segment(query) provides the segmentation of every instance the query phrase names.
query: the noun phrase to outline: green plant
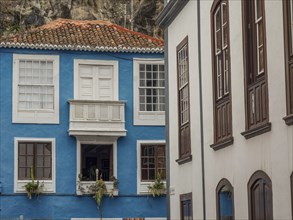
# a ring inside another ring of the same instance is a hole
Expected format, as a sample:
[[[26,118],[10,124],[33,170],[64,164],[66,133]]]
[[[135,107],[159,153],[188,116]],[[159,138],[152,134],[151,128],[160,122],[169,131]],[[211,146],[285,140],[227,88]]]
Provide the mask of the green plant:
[[[161,174],[159,171],[156,176],[156,178],[154,182],[154,183],[149,186],[148,187],[149,192],[151,193],[153,197],[160,196],[166,192],[166,188],[165,184],[162,180]]]
[[[27,193],[28,198],[31,199],[33,194],[34,195],[37,197],[38,197],[40,193],[41,193],[44,186],[44,185],[42,182],[41,185],[39,181],[37,181],[35,182],[34,174],[33,169],[31,166],[30,170],[30,174],[31,182],[27,183],[24,187]]]
[[[99,209],[100,215],[100,219],[102,219],[102,206],[101,208],[103,196],[107,193],[107,190],[106,185],[102,178],[102,174],[99,179],[97,179],[95,183],[89,186],[89,189],[90,193],[94,194],[93,197],[95,200]]]

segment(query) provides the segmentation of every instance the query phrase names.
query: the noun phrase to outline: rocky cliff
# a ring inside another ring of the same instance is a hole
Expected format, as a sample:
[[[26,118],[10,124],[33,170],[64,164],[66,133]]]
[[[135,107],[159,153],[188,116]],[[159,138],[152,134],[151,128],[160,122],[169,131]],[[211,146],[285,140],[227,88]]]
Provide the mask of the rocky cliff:
[[[162,32],[155,24],[155,19],[158,14],[163,8],[164,4],[164,0],[0,0],[0,36],[13,34],[24,30],[42,25],[58,18],[64,18],[78,20],[109,20],[124,27],[156,37],[162,37]]]

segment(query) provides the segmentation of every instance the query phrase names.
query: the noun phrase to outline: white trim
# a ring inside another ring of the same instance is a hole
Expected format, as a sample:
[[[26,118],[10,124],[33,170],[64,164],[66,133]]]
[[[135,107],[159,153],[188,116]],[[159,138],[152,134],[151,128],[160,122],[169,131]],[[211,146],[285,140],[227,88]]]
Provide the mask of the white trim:
[[[139,90],[138,92],[139,86],[139,65],[142,64],[164,64],[164,60],[162,59],[146,59],[134,58],[133,61],[133,112],[134,110],[133,117],[133,124],[136,125],[155,125],[160,126],[165,125],[165,111],[152,111],[154,112],[148,111],[150,112],[144,111],[139,111]],[[166,98],[166,93],[165,96]]]
[[[40,182],[44,183],[44,185],[43,192],[48,193],[55,193],[56,191],[56,139],[54,138],[29,138],[15,137],[14,140],[14,193],[24,193],[25,191],[26,190],[22,187],[27,183],[31,181],[29,180],[18,180],[18,142],[51,142],[52,144],[52,180],[40,180]]]
[[[77,139],[76,144],[77,151],[76,158],[76,183],[78,180],[78,176],[81,172],[81,145],[84,144],[112,144],[113,146],[113,174],[117,179],[117,140],[113,141],[113,140],[114,139],[105,137],[103,140],[99,141],[100,140],[92,141],[81,141]],[[110,186],[112,182],[110,181],[105,181],[107,186],[108,185],[109,185],[108,189]],[[94,181],[85,181],[85,185],[92,183],[94,183]],[[76,189],[77,191],[77,187],[76,185]],[[83,185],[82,182],[81,184]]]
[[[104,46],[90,46],[82,45],[84,46],[78,45],[66,45],[48,44],[22,43],[4,42],[0,42],[0,48],[18,48],[25,49],[23,48],[32,49],[42,49],[55,50],[76,51],[85,51],[106,52],[116,52],[137,53],[160,53],[160,54],[164,53],[164,48],[162,47],[151,48],[145,47],[124,47],[120,46],[116,47]]]
[[[137,194],[150,194],[148,191],[148,186],[150,186],[153,182],[154,181],[146,182],[142,182],[141,179],[141,144],[166,144],[165,140],[137,140]]]
[[[46,124],[59,124],[59,56],[55,55],[35,55],[17,54],[13,54],[13,79],[12,86],[13,90],[12,99],[13,100],[12,105],[13,112],[12,117],[12,123],[23,123]],[[34,60],[38,61],[42,60],[51,61],[53,62],[53,74],[54,96],[54,110],[18,110],[18,97],[19,65],[19,61],[23,59],[24,60]]]
[[[95,60],[79,59],[75,59],[74,62],[74,99],[78,99],[78,86],[79,80],[78,71],[78,67],[80,64],[91,65],[100,65],[113,66],[113,100],[118,101],[119,88],[118,77],[118,65],[119,65],[118,61],[110,60]]]

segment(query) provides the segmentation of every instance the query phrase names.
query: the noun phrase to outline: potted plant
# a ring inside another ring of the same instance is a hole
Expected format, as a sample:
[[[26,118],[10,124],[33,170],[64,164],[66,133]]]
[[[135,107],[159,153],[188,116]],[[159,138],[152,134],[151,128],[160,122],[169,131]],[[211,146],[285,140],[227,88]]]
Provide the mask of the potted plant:
[[[24,186],[26,192],[29,199],[31,199],[33,194],[34,195],[37,197],[38,197],[40,193],[41,193],[44,186],[44,184],[39,182],[40,181],[35,181],[33,169],[31,166],[30,170],[30,174],[31,182],[30,182],[25,185]]]
[[[161,174],[159,171],[156,176],[156,178],[154,182],[154,183],[149,186],[148,187],[149,192],[151,193],[153,197],[160,196],[166,192],[166,187],[164,182],[162,181]]]
[[[118,190],[118,186],[119,182],[117,178],[115,176],[111,176],[110,179],[111,182],[112,180],[113,184],[113,189],[111,189],[110,193],[109,191],[109,195],[110,197],[117,196],[118,196],[119,191]]]

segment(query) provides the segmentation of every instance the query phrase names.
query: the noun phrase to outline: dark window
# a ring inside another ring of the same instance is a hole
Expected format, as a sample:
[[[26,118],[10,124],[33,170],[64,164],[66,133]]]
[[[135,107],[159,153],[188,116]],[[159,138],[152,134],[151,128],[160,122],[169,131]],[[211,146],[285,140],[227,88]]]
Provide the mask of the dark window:
[[[192,193],[187,193],[189,194],[184,194],[180,195],[180,208],[181,216],[181,220],[191,220],[193,219],[192,202]]]
[[[272,186],[270,178],[262,171],[258,171],[253,174],[248,183],[248,190],[249,212],[249,220],[258,220],[260,219],[271,220],[273,219],[273,215],[272,211],[273,209],[272,190]]]
[[[287,107],[287,115],[284,119],[288,125],[293,125],[293,43],[293,35],[292,31],[293,19],[293,5],[292,0],[288,1],[283,1],[284,20],[284,24],[285,48],[285,58],[286,80],[286,85]]]
[[[217,220],[233,220],[234,218],[234,199],[233,188],[229,181],[226,179],[222,179],[219,183],[216,190],[217,208]]]
[[[178,108],[179,130],[179,159],[183,159],[188,157],[191,155],[190,136],[190,114],[189,91],[189,72],[188,49],[188,38],[186,37],[177,47],[177,69],[178,91]]]
[[[113,163],[112,159],[113,151],[113,146],[111,145],[104,145],[86,144],[82,144],[81,147],[81,162],[82,180],[87,181],[95,181],[96,179],[96,169],[100,170],[99,171],[99,179],[100,177],[105,181],[109,181],[109,179],[113,174]]]
[[[266,132],[270,130],[268,103],[268,94],[266,62],[266,53],[265,30],[264,0],[243,0],[243,27],[244,39],[243,43],[244,51],[244,60],[245,82],[245,95],[246,117],[246,132],[241,133],[247,138],[249,138],[262,133]]]
[[[166,178],[166,171],[165,150],[165,145],[160,145],[142,144],[141,147],[141,180],[144,181],[154,181],[159,173],[160,176],[161,174],[161,178],[164,179]]]
[[[49,142],[19,142],[18,145],[18,180],[27,180],[31,178],[30,171],[32,169],[35,179],[40,180],[52,180],[52,144]]]
[[[165,82],[164,65],[162,64],[139,64],[139,111],[165,111]]]
[[[230,55],[229,32],[229,25],[228,2],[227,0],[215,0],[213,4],[211,12],[212,30],[212,46],[213,74],[214,108],[214,144],[212,146],[215,150],[228,145],[232,143],[232,119],[231,109],[230,72]]]

